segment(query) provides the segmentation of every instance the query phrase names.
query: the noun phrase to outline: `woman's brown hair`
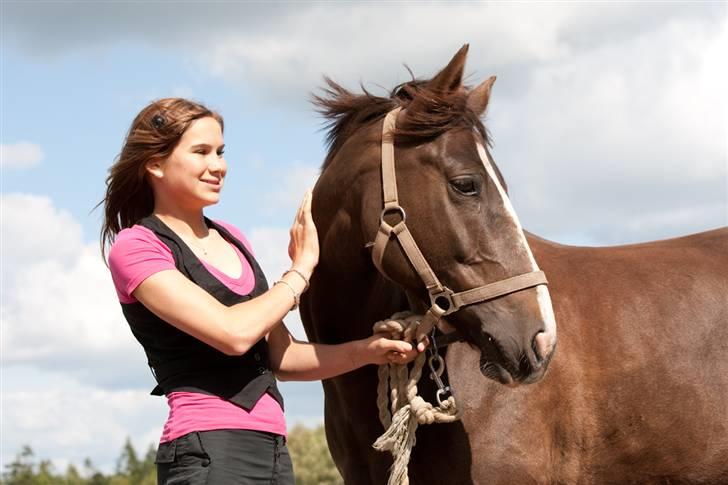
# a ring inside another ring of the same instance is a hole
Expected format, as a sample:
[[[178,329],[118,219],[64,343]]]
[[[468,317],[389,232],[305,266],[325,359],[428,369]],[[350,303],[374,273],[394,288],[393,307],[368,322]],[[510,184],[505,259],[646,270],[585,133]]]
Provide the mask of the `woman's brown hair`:
[[[223,119],[219,114],[196,102],[182,98],[164,98],[152,102],[135,117],[126,136],[122,149],[109,171],[106,181],[106,195],[94,208],[104,204],[104,220],[100,235],[101,254],[106,264],[106,251],[121,230],[130,227],[153,212],[154,200],[152,188],[147,179],[145,165],[150,161],[169,157],[192,122],[203,117],[212,117],[220,123],[221,129],[224,129]]]

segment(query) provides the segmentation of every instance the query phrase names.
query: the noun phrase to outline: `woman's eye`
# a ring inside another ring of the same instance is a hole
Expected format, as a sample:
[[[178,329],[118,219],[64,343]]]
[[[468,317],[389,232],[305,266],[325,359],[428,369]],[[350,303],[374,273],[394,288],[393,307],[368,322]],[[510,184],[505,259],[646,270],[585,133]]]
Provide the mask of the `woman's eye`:
[[[225,153],[224,150],[222,150],[218,152],[218,156],[221,156]]]
[[[479,188],[476,180],[472,177],[462,177],[450,181],[450,185],[456,190],[461,193],[465,195],[477,195],[479,192]]]

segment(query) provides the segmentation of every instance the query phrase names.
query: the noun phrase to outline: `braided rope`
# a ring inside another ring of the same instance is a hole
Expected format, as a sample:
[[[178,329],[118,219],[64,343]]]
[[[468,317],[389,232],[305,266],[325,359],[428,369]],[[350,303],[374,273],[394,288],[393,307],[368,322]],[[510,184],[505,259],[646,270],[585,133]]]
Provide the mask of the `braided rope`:
[[[407,471],[412,448],[416,443],[416,430],[419,424],[446,423],[456,421],[459,417],[454,397],[451,396],[436,407],[418,395],[417,384],[421,376],[426,356],[423,352],[416,358],[410,372],[407,365],[387,364],[380,366],[378,371],[379,381],[377,392],[377,402],[380,420],[386,431],[376,441],[372,447],[380,451],[390,450],[394,460],[387,485],[409,485],[409,479]],[[393,339],[413,340],[417,327],[422,316],[407,312],[398,312],[388,319],[376,323],[373,329],[375,333],[387,333]]]

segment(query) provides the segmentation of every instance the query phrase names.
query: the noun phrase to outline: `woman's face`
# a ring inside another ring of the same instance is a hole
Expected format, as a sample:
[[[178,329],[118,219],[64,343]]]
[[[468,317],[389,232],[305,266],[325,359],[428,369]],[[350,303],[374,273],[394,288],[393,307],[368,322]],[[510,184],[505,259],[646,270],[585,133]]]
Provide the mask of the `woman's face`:
[[[154,164],[150,171],[156,181],[155,198],[160,196],[188,209],[204,207],[218,202],[227,170],[226,162],[223,156],[224,142],[220,124],[213,117],[205,117],[192,122],[181,138],[178,144],[170,156],[159,164]]]

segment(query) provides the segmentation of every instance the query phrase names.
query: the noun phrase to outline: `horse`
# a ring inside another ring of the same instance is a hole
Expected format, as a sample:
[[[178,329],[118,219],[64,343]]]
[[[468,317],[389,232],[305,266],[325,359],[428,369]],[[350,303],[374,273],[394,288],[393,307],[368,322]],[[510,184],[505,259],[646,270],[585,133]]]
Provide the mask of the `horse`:
[[[300,303],[302,321],[310,342],[333,344],[371,336],[372,324],[402,310],[438,308],[402,244],[392,241],[373,260],[373,243],[382,227],[394,227],[405,220],[413,239],[436,277],[453,292],[461,292],[542,270],[547,280],[448,312],[436,323],[441,332],[459,335],[461,341],[448,345],[445,358],[447,375],[462,418],[454,423],[419,426],[409,465],[409,476],[413,484],[521,484],[728,483],[728,227],[672,239],[611,247],[575,247],[549,241],[523,230],[507,194],[507,184],[489,152],[490,135],[482,123],[495,79],[491,77],[470,90],[462,81],[468,48],[466,44],[433,79],[405,82],[385,97],[352,93],[327,77],[324,92],[313,100],[328,120],[328,150],[313,196],[313,213],[321,248],[320,262]],[[367,367],[324,381],[326,437],[335,463],[347,484],[385,484],[392,457],[371,447],[383,430],[376,406],[377,368]],[[387,210],[381,158],[388,149],[396,160],[399,210]],[[422,394],[431,397],[436,390],[429,378],[418,383]],[[394,127],[388,132],[382,126],[389,113]]]

